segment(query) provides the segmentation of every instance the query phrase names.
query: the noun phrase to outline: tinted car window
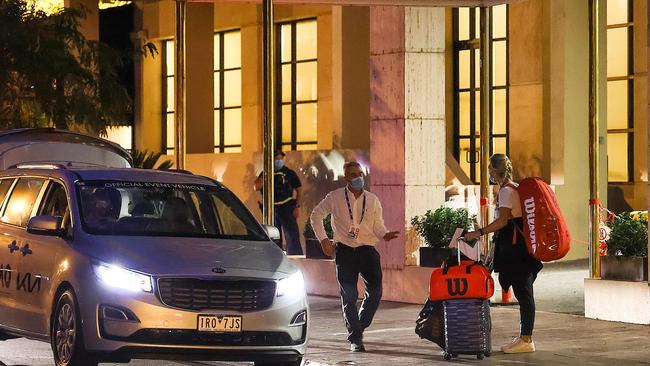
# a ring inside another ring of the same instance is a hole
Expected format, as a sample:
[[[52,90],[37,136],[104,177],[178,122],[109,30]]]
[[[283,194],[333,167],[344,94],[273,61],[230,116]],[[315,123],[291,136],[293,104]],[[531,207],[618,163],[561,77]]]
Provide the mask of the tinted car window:
[[[28,222],[37,197],[43,185],[45,180],[41,178],[20,178],[12,192],[1,220],[3,222],[20,226],[25,227]]]
[[[238,240],[268,240],[258,224],[237,198],[229,190],[215,186],[145,182],[94,181],[78,182],[77,189],[80,203],[82,223],[85,231],[95,234],[112,235],[171,236],[227,238]]]
[[[11,186],[14,181],[13,177],[8,179],[2,179],[0,182],[0,206],[4,201],[7,194],[7,193]]]
[[[235,235],[244,235],[246,232],[246,226],[244,222],[238,217],[231,207],[218,196],[212,196],[213,203],[217,213],[218,213],[217,220],[218,225],[220,229],[225,232],[229,232]]]
[[[44,215],[64,217],[66,214],[68,207],[68,203],[65,188],[60,184],[56,182],[51,182],[49,186],[46,194],[45,199],[40,212],[40,215]]]

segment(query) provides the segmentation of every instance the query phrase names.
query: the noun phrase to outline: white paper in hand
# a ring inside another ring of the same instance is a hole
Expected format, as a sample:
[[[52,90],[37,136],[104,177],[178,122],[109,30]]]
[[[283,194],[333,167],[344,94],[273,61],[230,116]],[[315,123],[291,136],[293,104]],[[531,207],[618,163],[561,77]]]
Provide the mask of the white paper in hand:
[[[461,254],[462,254],[471,259],[477,261],[479,260],[478,256],[478,252],[477,248],[472,246],[464,241],[459,240],[463,233],[464,229],[460,228],[457,228],[453,236],[449,245],[450,248],[455,248],[459,247]],[[480,244],[478,240],[475,244],[476,245]]]

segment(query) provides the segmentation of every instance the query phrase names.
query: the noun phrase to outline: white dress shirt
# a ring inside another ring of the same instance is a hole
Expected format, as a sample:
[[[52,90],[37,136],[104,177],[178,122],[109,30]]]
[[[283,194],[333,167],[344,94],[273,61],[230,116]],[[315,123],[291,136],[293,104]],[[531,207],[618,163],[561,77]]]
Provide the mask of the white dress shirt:
[[[327,237],[322,220],[330,213],[332,216],[332,227],[334,234],[333,240],[352,247],[358,247],[364,245],[374,245],[389,232],[385,227],[382,212],[382,206],[377,196],[366,190],[357,198],[348,188],[344,187],[331,192],[312,210],[311,221],[316,237],[320,241]],[[348,234],[353,224],[359,229],[357,237],[352,239]],[[353,216],[351,221],[348,201]],[[365,213],[363,207],[365,198]],[[348,199],[346,202],[346,194]]]

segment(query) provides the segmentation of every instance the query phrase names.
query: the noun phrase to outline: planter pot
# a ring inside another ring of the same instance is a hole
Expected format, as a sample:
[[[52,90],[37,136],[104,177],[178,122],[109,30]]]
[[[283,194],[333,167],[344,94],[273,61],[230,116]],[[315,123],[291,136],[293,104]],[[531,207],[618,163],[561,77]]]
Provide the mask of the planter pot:
[[[306,249],[305,253],[307,258],[318,259],[331,259],[330,257],[325,255],[322,250],[320,243],[317,239],[307,238],[305,242],[306,244]]]
[[[420,262],[420,266],[425,267],[441,267],[443,262],[452,254],[452,250],[449,248],[441,248],[423,247],[419,247]]]
[[[609,256],[601,256],[601,279],[611,280],[632,281],[639,282],[648,280],[648,265],[647,258],[639,257]]]

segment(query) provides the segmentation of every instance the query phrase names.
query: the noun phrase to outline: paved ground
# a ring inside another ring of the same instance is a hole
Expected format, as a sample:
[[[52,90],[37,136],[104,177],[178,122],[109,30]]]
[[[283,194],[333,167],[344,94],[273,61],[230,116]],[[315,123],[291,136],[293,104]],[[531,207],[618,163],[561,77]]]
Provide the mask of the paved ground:
[[[588,265],[588,260],[581,260],[577,261],[556,263],[546,263],[543,270],[539,274],[534,286],[537,310],[552,312],[569,314],[584,315],[584,279],[589,276]],[[498,277],[494,277],[498,287]],[[499,287],[496,291],[500,291]]]
[[[584,311],[582,285],[586,270],[583,262],[566,266],[556,267],[548,266],[539,278],[535,288],[538,299],[538,309],[535,338],[538,350],[535,354],[519,355],[506,355],[495,351],[491,357],[481,361],[468,357],[448,362],[443,360],[440,348],[414,334],[413,325],[421,306],[386,302],[382,303],[373,325],[366,332],[365,339],[368,352],[360,354],[349,354],[338,298],[310,297],[312,313],[312,331],[307,360],[309,366],[335,365],[340,366],[366,365],[389,366],[466,364],[489,365],[602,365],[606,366],[623,365],[650,365],[650,349],[647,345],[650,334],[650,327],[590,320],[578,315]],[[8,366],[52,366],[51,353],[48,344],[20,339],[0,342],[0,366],[3,362]],[[498,306],[492,308],[494,350],[518,332],[518,309],[513,306]],[[137,360],[129,364],[135,366],[190,365],[246,365],[234,363],[141,361]]]

